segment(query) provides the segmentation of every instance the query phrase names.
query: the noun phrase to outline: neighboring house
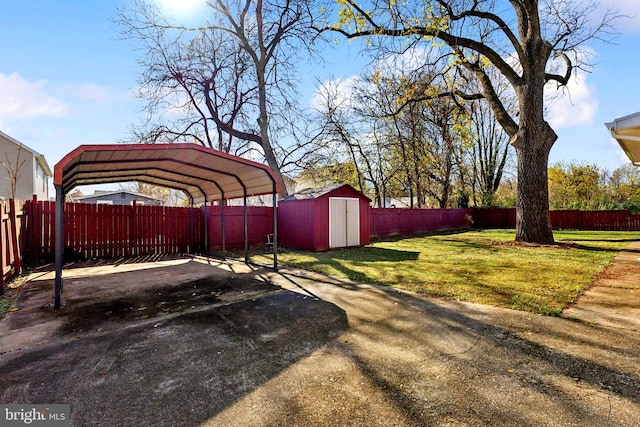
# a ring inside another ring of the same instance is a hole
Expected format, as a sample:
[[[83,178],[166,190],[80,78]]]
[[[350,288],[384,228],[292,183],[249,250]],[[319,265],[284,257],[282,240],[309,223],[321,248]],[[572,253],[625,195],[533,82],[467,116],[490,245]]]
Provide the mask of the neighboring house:
[[[142,205],[157,206],[162,205],[162,201],[158,199],[125,190],[117,190],[115,191],[95,191],[93,195],[81,196],[75,196],[72,201],[79,203],[118,205],[132,205],[134,201],[138,205]]]
[[[12,198],[12,180],[15,179],[15,199],[20,200],[31,200],[35,194],[39,200],[49,200],[49,179],[53,174],[43,155],[30,148],[6,134],[0,131],[0,197],[7,199]]]

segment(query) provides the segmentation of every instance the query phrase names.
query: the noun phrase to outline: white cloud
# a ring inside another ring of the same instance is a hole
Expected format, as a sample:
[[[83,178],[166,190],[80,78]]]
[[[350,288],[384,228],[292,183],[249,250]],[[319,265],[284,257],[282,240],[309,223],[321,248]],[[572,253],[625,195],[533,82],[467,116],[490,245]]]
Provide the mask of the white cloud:
[[[640,0],[600,0],[600,10],[603,14],[606,10],[611,9],[616,11],[623,16],[615,21],[616,30],[625,33],[631,33],[640,31]]]
[[[67,115],[69,111],[69,106],[62,101],[48,93],[47,81],[38,81],[34,82],[26,80],[17,73],[7,74],[0,73],[0,112],[0,123],[23,119],[27,119],[37,117],[63,117]]]
[[[328,106],[335,108],[341,106],[345,106],[351,101],[353,92],[360,79],[356,74],[346,78],[340,78],[329,80],[322,82],[315,92],[310,102],[310,107],[313,111],[322,112],[326,112]]]
[[[599,101],[592,86],[587,83],[586,75],[578,78],[574,74],[569,81],[566,87],[558,89],[549,85],[546,88],[546,94],[556,98],[548,103],[548,118],[552,127],[556,129],[575,126],[581,126],[591,124],[592,120],[597,112]]]
[[[437,68],[437,64],[443,60],[442,52],[437,44],[427,43],[426,44],[413,46],[402,50],[402,53],[389,53],[377,59],[374,68],[381,71],[384,75],[397,76],[405,76],[414,71],[426,68],[429,69]]]
[[[72,92],[80,99],[93,102],[104,105],[110,103],[114,98],[120,96],[111,89],[111,88],[90,83],[85,83],[74,88]]]
[[[165,12],[178,18],[184,18],[193,17],[203,13],[205,10],[206,2],[202,0],[156,0],[161,11]]]

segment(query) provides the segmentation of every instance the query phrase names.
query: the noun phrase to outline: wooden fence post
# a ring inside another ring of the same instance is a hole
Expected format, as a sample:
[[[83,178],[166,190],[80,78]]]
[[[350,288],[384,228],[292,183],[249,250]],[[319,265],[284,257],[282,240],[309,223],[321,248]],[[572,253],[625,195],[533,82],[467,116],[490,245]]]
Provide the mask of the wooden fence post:
[[[4,295],[4,268],[5,260],[4,253],[6,237],[4,222],[2,218],[3,217],[5,205],[4,202],[0,202],[0,295]]]
[[[17,217],[15,199],[9,199],[9,217],[11,229],[11,243],[14,266],[16,274],[20,274],[22,270],[21,253],[20,255],[17,221]]]

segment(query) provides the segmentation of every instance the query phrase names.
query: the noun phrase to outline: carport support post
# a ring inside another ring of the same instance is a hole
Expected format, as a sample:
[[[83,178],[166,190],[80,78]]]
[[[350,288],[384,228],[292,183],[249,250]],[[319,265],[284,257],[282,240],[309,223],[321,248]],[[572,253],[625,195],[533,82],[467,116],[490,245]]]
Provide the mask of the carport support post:
[[[55,276],[54,299],[53,309],[59,309],[61,306],[62,282],[62,277],[64,234],[64,193],[62,185],[55,185],[56,195],[55,224]]]
[[[209,253],[209,238],[208,217],[207,203],[208,203],[206,196],[204,198],[203,210],[204,220],[204,254],[208,255]]]
[[[272,197],[273,195],[273,231],[274,229],[273,238],[273,248],[274,262],[273,260],[274,271],[278,272],[278,262],[277,258],[278,244],[278,232],[277,209],[277,195],[276,188],[274,182]]]
[[[245,263],[247,264],[249,263],[248,242],[248,219],[247,196],[247,192],[246,188],[243,183],[243,188],[244,210],[244,245],[245,259]]]
[[[194,203],[193,198],[189,196],[190,200],[190,221],[189,226],[190,232],[189,245],[188,252],[194,254],[195,254],[194,235],[195,235],[194,228]]]
[[[221,208],[221,236],[222,256],[223,260],[226,260],[225,234],[225,208],[226,202],[224,196],[224,191],[221,190],[221,202],[220,200]]]
[[[221,209],[221,236],[222,256],[222,260],[226,260],[225,232],[225,208],[226,202],[225,197],[225,193],[223,189],[216,181],[212,181],[216,186],[220,192],[220,201],[219,201]]]

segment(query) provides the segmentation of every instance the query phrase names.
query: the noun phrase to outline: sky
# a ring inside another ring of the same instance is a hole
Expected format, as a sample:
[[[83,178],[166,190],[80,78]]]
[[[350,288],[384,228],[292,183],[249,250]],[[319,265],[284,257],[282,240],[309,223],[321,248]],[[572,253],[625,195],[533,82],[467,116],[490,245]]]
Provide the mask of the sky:
[[[81,144],[112,144],[128,137],[132,125],[141,122],[143,104],[133,96],[141,68],[137,64],[138,54],[131,41],[122,39],[114,21],[119,7],[127,7],[132,0],[21,0],[2,3],[0,7],[0,130],[44,155],[51,169],[69,152]],[[640,0],[602,0],[603,5],[612,4],[628,17],[618,21],[618,35],[613,44],[594,43],[588,47],[595,55],[592,73],[580,73],[569,86],[570,96],[551,107],[551,123],[559,137],[550,154],[550,163],[563,162],[593,163],[610,171],[628,162],[622,151],[611,137],[604,123],[640,111],[640,85],[637,78],[640,67]],[[357,47],[345,40],[325,58],[325,62],[313,68],[314,73],[303,73],[306,79],[301,85],[303,97],[312,102],[314,86],[318,81],[339,78],[347,79],[357,73],[364,62]],[[183,20],[197,20],[202,12],[204,0],[157,0],[164,10]]]

